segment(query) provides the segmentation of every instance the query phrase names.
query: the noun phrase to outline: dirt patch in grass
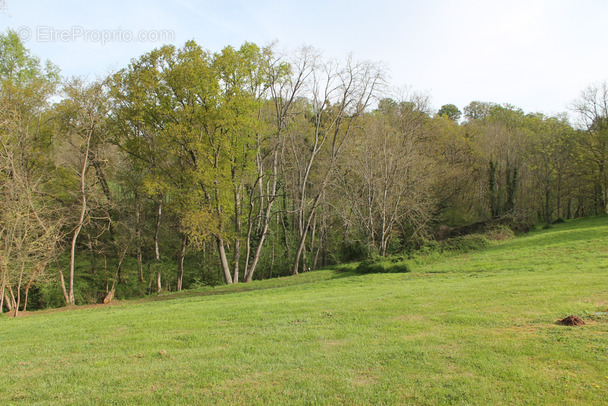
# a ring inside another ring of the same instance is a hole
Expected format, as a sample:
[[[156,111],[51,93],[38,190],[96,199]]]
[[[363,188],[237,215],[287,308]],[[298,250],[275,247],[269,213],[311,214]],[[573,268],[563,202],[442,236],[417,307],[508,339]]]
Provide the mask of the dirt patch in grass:
[[[575,315],[571,315],[567,317],[558,321],[558,324],[568,326],[579,326],[584,325],[586,324],[584,320],[583,320],[579,317]]]
[[[353,378],[352,383],[357,386],[362,387],[366,387],[373,384],[377,381],[377,377],[373,376],[369,374],[360,374]]]

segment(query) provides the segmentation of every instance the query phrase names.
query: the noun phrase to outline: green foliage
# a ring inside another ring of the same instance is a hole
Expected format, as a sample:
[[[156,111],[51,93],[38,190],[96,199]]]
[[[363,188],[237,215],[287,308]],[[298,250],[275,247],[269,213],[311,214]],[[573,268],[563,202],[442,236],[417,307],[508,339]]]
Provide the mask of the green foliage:
[[[410,272],[410,268],[402,256],[389,256],[387,257],[375,256],[362,261],[354,270],[354,272],[362,274],[375,273],[401,273]]]
[[[496,185],[496,165],[492,159],[489,163],[488,180],[488,196],[490,205],[490,209],[492,218],[497,217],[499,213],[498,204],[499,198]]]
[[[488,241],[485,235],[473,234],[469,235],[448,239],[442,242],[443,244],[442,251],[448,251],[464,253],[484,248],[488,246]]]
[[[29,53],[13,30],[0,37],[0,245],[4,244],[2,280],[15,284],[21,264],[26,264],[26,283],[36,261],[47,268],[30,292],[30,308],[58,306],[62,301],[56,270],[50,265],[70,244],[82,195],[88,195],[88,206],[76,247],[78,303],[96,303],[115,282],[117,299],[144,295],[155,289],[155,272],[160,272],[165,288],[175,288],[177,261],[185,251],[184,287],[218,285],[238,266],[241,271],[258,259],[255,279],[288,275],[298,254],[304,268],[367,258],[373,252],[391,255],[409,247],[422,247],[412,258],[372,258],[360,265],[360,273],[411,272],[413,261],[429,261],[441,255],[492,249],[491,241],[511,239],[513,232],[529,232],[537,222],[604,212],[608,198],[608,157],[605,104],[606,85],[587,90],[577,108],[585,118],[586,130],[575,130],[565,117],[528,114],[514,106],[474,101],[463,110],[468,121],[459,124],[460,111],[453,105],[444,105],[435,117],[430,117],[427,97],[413,95],[406,100],[381,99],[373,113],[365,108],[374,95],[369,86],[383,76],[368,64],[322,64],[310,49],[293,58],[274,55],[272,49],[249,43],[212,53],[191,40],[181,46],[167,45],[140,56],[108,80],[89,84],[83,79],[69,81],[58,94],[59,70]],[[444,241],[423,241],[438,227],[444,227],[445,236],[477,233]],[[92,130],[89,166],[83,164],[83,130]],[[10,246],[19,239],[6,236],[28,235],[33,250]],[[124,256],[122,274],[115,275],[118,258]],[[143,263],[143,282],[139,282],[137,258]],[[159,242],[161,261],[155,262],[155,242]],[[81,190],[77,172],[87,171]],[[28,232],[8,234],[1,230],[24,229]],[[490,221],[508,226],[486,229]],[[478,225],[484,228],[451,233]]]
[[[465,253],[486,248],[489,244],[488,237],[484,234],[469,234],[467,235],[450,238],[440,241],[432,240],[428,240],[424,242],[417,252],[421,255],[426,255],[432,253]],[[412,253],[416,255],[416,251]]]
[[[473,101],[468,105],[464,108],[464,112],[465,116],[469,121],[478,120],[482,120],[490,116],[493,107],[496,106],[494,103],[487,102]]]
[[[372,253],[373,248],[370,248],[369,244],[367,244],[363,241],[352,238],[348,238],[342,245],[341,250],[341,262],[348,262],[361,260],[370,257]]]
[[[515,235],[514,231],[509,227],[505,225],[497,225],[484,232],[484,235],[488,240],[493,241],[497,241],[506,240],[514,237]]]
[[[6,34],[0,34],[0,81],[4,87],[9,82],[18,88],[23,89],[37,87],[36,91],[40,94],[49,93],[49,89],[51,89],[58,84],[60,77],[58,68],[48,61],[43,65],[37,57],[30,54],[29,50],[25,48],[18,35],[15,31],[9,29]]]
[[[441,117],[446,117],[452,121],[456,121],[460,120],[462,114],[458,107],[453,104],[446,104],[441,107],[437,114]]]

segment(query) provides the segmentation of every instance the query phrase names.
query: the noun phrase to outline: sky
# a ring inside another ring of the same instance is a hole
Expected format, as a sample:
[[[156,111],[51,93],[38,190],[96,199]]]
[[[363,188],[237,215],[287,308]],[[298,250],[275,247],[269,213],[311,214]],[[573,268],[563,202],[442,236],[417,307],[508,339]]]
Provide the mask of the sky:
[[[43,60],[47,59],[58,65],[64,76],[80,75],[93,79],[127,66],[130,60],[166,43],[182,46],[190,38],[210,51],[218,51],[228,45],[238,46],[246,41],[267,45],[276,41],[278,49],[292,52],[305,45],[321,51],[326,58],[344,59],[351,53],[355,59],[377,62],[386,67],[391,85],[430,96],[432,105],[437,109],[445,104],[456,104],[461,110],[473,100],[512,104],[529,112],[555,114],[565,111],[586,86],[608,80],[608,1],[604,0],[419,0],[415,1],[313,0],[304,1],[242,0],[206,1],[184,0],[107,0],[103,1],[67,0],[0,0],[5,5],[0,13],[0,30],[13,29],[21,36],[26,47]]]

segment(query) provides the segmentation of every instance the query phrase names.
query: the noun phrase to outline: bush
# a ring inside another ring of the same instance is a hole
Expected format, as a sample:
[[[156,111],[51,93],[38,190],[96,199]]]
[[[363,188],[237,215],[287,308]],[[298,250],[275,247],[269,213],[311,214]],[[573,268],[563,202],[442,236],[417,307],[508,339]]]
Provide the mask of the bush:
[[[514,237],[515,235],[514,231],[509,227],[505,225],[499,225],[486,231],[484,234],[487,239],[491,241],[496,241],[509,239]]]
[[[417,251],[417,253],[424,255],[436,252],[440,253],[443,252],[443,248],[444,246],[443,241],[429,240],[427,240],[422,243],[420,247]]]
[[[393,256],[385,257],[375,256],[361,262],[354,270],[355,272],[363,274],[374,273],[403,273],[410,272],[409,267],[405,261],[406,259],[403,255]]]
[[[485,235],[481,234],[471,234],[468,235],[457,237],[446,240],[442,242],[443,247],[443,251],[460,252],[467,252],[483,248],[487,246],[489,242]]]
[[[500,223],[508,227],[512,230],[517,234],[524,234],[529,232],[534,229],[536,222],[536,217],[530,213],[519,212],[521,213],[510,214],[503,217],[500,221]]]
[[[341,253],[341,257],[339,262],[344,262],[357,261],[370,256],[370,247],[366,244],[358,240],[347,240],[342,248]]]

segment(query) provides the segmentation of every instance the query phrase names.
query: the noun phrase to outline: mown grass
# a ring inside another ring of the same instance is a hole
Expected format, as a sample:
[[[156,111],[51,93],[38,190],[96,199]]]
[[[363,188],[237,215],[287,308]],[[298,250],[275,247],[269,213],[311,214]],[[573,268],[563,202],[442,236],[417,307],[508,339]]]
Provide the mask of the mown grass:
[[[457,255],[430,255],[408,261],[409,273],[363,275],[331,269],[293,277],[184,293],[169,300],[131,302],[125,305],[43,314],[17,319],[0,318],[0,404],[410,404],[414,405],[487,404],[606,404],[608,388],[608,319],[595,313],[608,311],[608,216],[570,222],[520,238],[494,243],[483,250]],[[580,316],[589,323],[580,327],[557,326],[556,321],[572,313]]]

